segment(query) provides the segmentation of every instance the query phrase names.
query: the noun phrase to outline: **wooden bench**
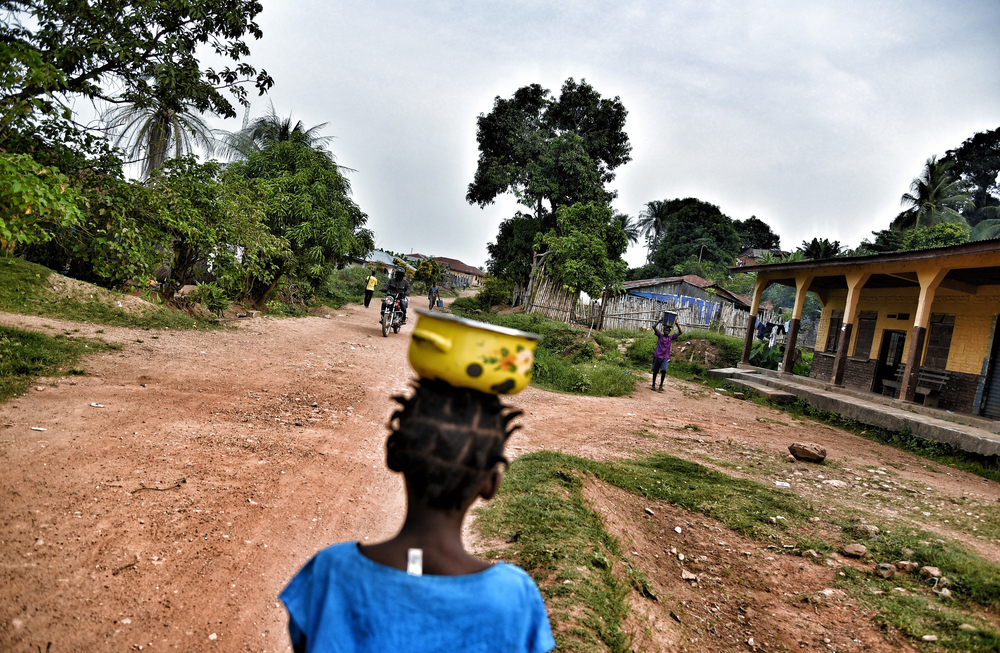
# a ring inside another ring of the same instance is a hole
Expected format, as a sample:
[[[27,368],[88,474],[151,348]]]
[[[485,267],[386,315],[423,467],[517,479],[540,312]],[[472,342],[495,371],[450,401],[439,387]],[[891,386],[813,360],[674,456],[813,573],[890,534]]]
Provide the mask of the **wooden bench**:
[[[950,373],[946,371],[921,368],[919,376],[917,386],[915,390],[915,394],[924,396],[923,405],[936,408],[938,405],[938,400],[942,390],[947,383],[950,377]]]
[[[930,407],[937,407],[940,394],[950,377],[950,372],[925,368],[920,368],[915,394],[923,396],[923,405]],[[895,397],[901,388],[902,380],[905,373],[905,366],[900,366],[896,371],[894,380],[883,380],[882,396],[889,395]]]
[[[896,397],[898,392],[901,388],[902,378],[905,372],[905,366],[902,365],[897,367],[895,374],[895,380],[883,380],[882,395]]]

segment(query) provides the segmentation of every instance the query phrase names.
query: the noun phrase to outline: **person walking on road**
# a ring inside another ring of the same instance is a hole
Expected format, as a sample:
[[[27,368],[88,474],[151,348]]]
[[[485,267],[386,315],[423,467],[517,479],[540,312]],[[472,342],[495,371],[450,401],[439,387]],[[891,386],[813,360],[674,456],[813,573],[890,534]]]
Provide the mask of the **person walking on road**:
[[[432,286],[430,290],[428,295],[429,305],[429,310],[433,311],[436,304],[439,299],[439,292],[437,286]]]
[[[652,369],[652,390],[657,390],[656,383],[656,376],[659,371],[660,376],[659,391],[663,392],[663,385],[671,353],[671,344],[673,340],[683,333],[679,323],[674,325],[677,330],[677,334],[672,334],[673,327],[668,327],[665,334],[659,330],[659,320],[653,325],[653,330],[658,339],[657,345],[654,354]]]
[[[368,308],[374,293],[375,288],[379,283],[373,272],[370,272],[369,276],[365,280],[366,287],[365,292],[364,306]]]

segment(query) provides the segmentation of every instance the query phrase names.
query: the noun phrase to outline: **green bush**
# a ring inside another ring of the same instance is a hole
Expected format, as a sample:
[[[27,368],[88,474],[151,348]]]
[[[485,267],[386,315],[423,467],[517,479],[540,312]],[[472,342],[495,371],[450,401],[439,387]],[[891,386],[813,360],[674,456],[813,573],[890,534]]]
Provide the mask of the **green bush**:
[[[514,285],[513,281],[498,278],[491,275],[485,275],[482,288],[476,297],[480,308],[487,309],[497,305],[510,305],[512,302]]]
[[[657,338],[655,334],[651,332],[641,332],[636,334],[632,343],[627,346],[627,356],[629,361],[636,365],[643,366],[651,364],[657,343]]]
[[[215,284],[216,283],[201,283],[189,294],[189,298],[194,301],[203,305],[214,313],[218,314],[225,310],[230,304],[229,300],[224,289]]]

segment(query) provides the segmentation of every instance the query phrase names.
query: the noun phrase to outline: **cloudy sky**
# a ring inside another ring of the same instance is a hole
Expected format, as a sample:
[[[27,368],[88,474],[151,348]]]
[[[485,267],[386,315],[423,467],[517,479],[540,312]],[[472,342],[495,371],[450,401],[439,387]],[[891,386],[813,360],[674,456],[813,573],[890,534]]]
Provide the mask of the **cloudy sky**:
[[[518,87],[537,82],[557,93],[566,77],[584,78],[606,97],[619,96],[629,112],[626,128],[633,146],[632,161],[617,170],[615,208],[636,217],[648,201],[692,196],[716,204],[733,219],[761,218],[778,233],[787,249],[818,235],[853,246],[875,229],[884,228],[900,209],[898,201],[929,155],[941,155],[975,133],[1000,127],[1000,4],[997,0],[804,2],[800,0],[738,1],[522,1],[362,2],[263,0],[263,40],[251,44],[253,64],[267,69],[277,82],[267,98],[253,98],[252,116],[260,115],[272,101],[276,112],[314,125],[325,121],[338,162],[350,168],[355,199],[367,214],[381,247],[457,258],[481,267],[500,222],[518,210],[512,197],[482,210],[463,199],[477,165],[476,117],[491,110],[495,96],[510,97]],[[635,246],[626,256],[631,266],[643,263],[646,250]]]

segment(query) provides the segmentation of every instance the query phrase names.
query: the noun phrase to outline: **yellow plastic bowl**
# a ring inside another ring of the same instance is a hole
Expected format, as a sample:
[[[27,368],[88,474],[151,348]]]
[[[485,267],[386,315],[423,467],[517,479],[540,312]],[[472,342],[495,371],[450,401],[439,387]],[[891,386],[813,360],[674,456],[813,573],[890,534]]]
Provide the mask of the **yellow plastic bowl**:
[[[474,321],[451,315],[416,309],[419,317],[413,333],[408,355],[411,365],[422,378],[443,380],[456,387],[466,387],[493,394],[514,394],[524,389],[530,381],[535,348],[541,336],[521,331]]]

